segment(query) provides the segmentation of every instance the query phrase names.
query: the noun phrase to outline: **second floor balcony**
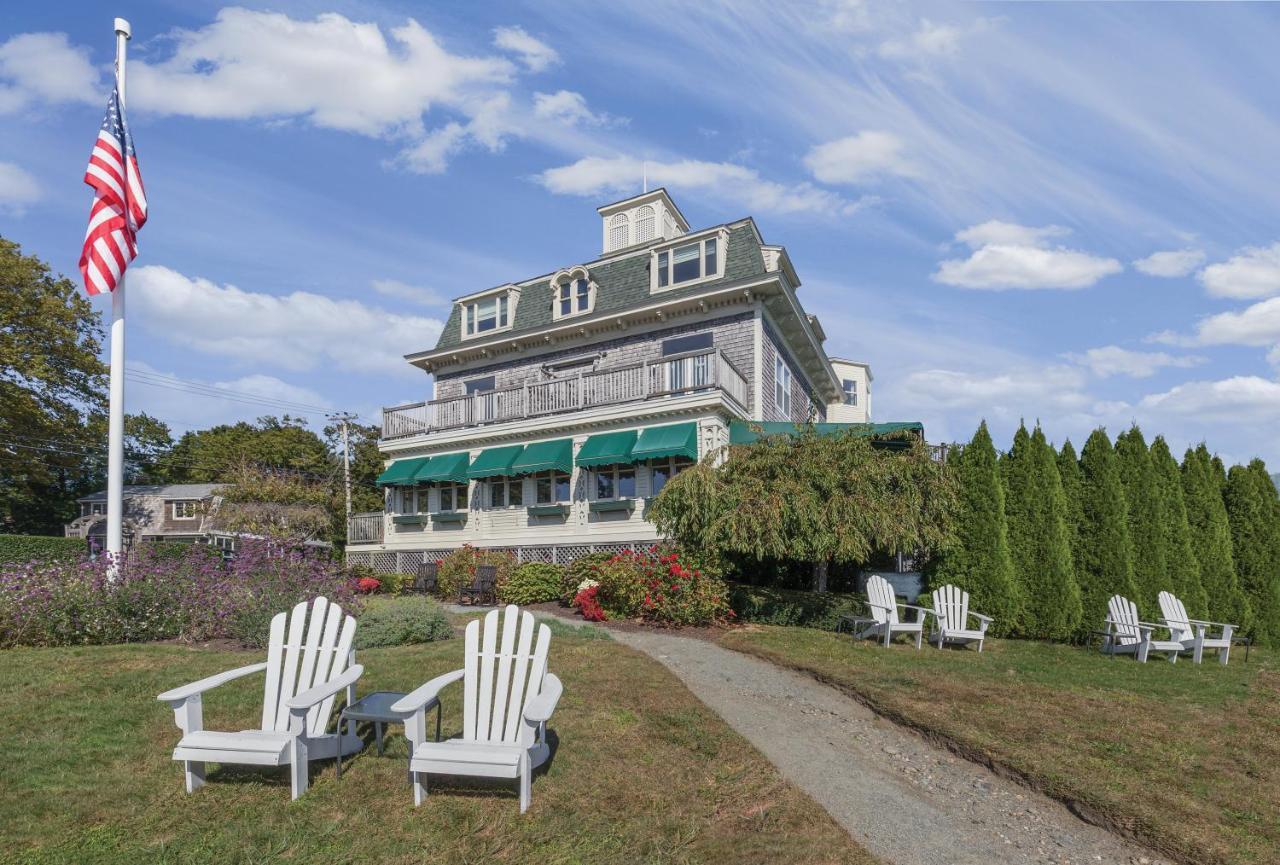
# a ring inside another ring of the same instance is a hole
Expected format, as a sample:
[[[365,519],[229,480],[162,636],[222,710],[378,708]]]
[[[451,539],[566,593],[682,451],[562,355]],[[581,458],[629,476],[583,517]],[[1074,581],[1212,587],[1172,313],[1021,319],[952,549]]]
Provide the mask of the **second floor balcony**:
[[[579,411],[594,407],[659,398],[709,389],[719,391],[743,416],[747,416],[749,403],[747,378],[717,348],[654,361],[596,370],[509,387],[383,409],[383,440],[388,440],[459,428]]]

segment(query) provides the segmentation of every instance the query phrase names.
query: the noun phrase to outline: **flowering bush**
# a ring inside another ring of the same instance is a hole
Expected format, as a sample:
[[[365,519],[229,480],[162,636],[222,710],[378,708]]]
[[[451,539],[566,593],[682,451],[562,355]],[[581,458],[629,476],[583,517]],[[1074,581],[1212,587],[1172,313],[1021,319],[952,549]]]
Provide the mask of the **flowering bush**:
[[[636,617],[662,625],[705,625],[733,618],[733,613],[728,604],[726,584],[717,576],[694,566],[678,552],[653,549],[643,552],[624,552],[592,564],[591,574],[578,585],[572,603],[588,620],[599,621],[607,617],[619,618]],[[589,619],[588,612],[599,617]]]
[[[443,599],[456,599],[462,589],[471,585],[474,580],[477,565],[494,565],[497,569],[497,585],[501,585],[510,578],[512,572],[516,565],[515,557],[506,552],[481,550],[468,544],[450,553],[439,563],[436,594]]]
[[[190,640],[230,638],[251,646],[265,645],[271,615],[321,594],[355,612],[354,583],[327,553],[288,547],[264,541],[244,541],[235,558],[225,563],[213,548],[192,545],[179,550],[139,544],[123,563],[116,580],[107,580],[108,560],[104,555],[93,560],[38,562],[0,568],[0,647],[19,645],[41,646],[135,642],[175,638]]]
[[[360,577],[356,582],[356,587],[359,592],[363,594],[371,594],[378,591],[381,587],[381,582],[375,577]]]
[[[592,578],[597,567],[612,558],[612,554],[600,552],[581,556],[570,563],[565,570],[561,585],[560,601],[565,606],[571,606],[584,580]]]

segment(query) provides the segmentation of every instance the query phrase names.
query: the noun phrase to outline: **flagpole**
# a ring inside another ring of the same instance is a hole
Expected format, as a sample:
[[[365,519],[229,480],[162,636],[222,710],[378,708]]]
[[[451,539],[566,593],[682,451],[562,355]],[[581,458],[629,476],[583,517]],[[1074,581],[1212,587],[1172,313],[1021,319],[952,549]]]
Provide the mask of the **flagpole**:
[[[110,336],[109,437],[107,496],[107,522],[106,551],[112,558],[108,576],[117,577],[123,557],[123,504],[125,341],[125,276],[122,272],[112,296],[112,314]],[[114,24],[116,39],[116,81],[121,111],[125,106],[126,65],[127,43],[131,36],[131,27],[127,20],[115,17]]]

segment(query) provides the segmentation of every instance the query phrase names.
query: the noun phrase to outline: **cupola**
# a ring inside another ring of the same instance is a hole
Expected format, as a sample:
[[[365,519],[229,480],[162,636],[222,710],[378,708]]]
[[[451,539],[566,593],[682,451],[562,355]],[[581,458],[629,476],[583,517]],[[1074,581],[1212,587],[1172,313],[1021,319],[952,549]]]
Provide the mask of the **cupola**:
[[[607,254],[633,246],[676,237],[690,230],[687,222],[664,188],[659,188],[652,191],[598,208],[602,221],[603,253]]]

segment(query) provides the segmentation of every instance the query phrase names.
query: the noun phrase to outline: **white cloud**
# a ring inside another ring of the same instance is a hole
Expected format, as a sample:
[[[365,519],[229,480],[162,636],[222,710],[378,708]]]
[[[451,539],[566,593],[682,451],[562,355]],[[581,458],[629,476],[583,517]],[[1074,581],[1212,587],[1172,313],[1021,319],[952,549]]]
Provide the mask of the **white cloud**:
[[[534,115],[539,118],[553,120],[568,126],[582,125],[589,126],[603,126],[618,122],[606,113],[595,113],[588,108],[585,98],[579,93],[563,89],[551,94],[538,92],[534,94]]]
[[[408,301],[412,303],[424,306],[436,306],[448,303],[448,300],[433,289],[390,279],[373,280],[371,285],[376,292],[383,296]]]
[[[135,308],[145,328],[173,343],[206,354],[227,357],[244,364],[271,366],[298,371],[325,368],[348,372],[374,374],[421,375],[402,360],[404,352],[432,345],[443,327],[439,319],[395,313],[348,299],[341,300],[299,290],[282,296],[250,291],[188,276],[163,266],[149,265],[130,270],[129,291],[138,298]]]
[[[953,409],[976,409],[1001,415],[1025,413],[1030,407],[1051,407],[1057,410],[1080,410],[1088,407],[1093,400],[1084,392],[1085,378],[1080,369],[1064,366],[1050,366],[1042,368],[1030,367],[994,373],[934,368],[912,372],[904,378],[903,389],[916,403]]]
[[[846,33],[853,32],[861,32],[871,29],[872,25],[870,11],[866,0],[825,0],[824,4],[828,13],[827,22],[834,31]]]
[[[1235,376],[1223,380],[1190,382],[1176,386],[1166,392],[1148,395],[1141,400],[1141,406],[1146,409],[1167,414],[1189,416],[1195,418],[1249,423],[1280,420],[1280,382],[1256,376]]]
[[[982,18],[966,26],[938,23],[922,18],[918,28],[907,36],[886,40],[879,46],[879,54],[885,58],[901,60],[921,60],[929,58],[953,55],[958,51],[961,41],[969,35],[986,28],[990,22]]]
[[[21,215],[26,207],[40,200],[43,196],[42,188],[33,176],[16,164],[0,161],[0,212],[6,212],[16,215]]]
[[[69,102],[94,102],[100,99],[105,107],[105,94],[101,92],[99,74],[89,61],[87,49],[72,47],[65,33],[27,33],[15,36],[0,45],[0,114],[15,112],[37,101],[50,103]]]
[[[1144,258],[1133,261],[1133,266],[1141,272],[1152,276],[1172,278],[1187,276],[1203,263],[1206,256],[1202,250],[1189,248],[1178,250],[1156,252]]]
[[[818,181],[825,183],[855,183],[881,174],[913,175],[913,170],[903,155],[904,142],[891,132],[874,130],[865,131],[816,146],[804,157],[804,163]]]
[[[1250,346],[1280,345],[1280,296],[1256,303],[1242,310],[1212,315],[1200,321],[1197,327],[1196,341],[1200,344],[1232,344]]]
[[[1050,248],[1046,242],[1051,238],[1067,235],[1070,231],[1059,226],[1031,227],[993,220],[959,231],[955,239],[968,245],[973,251],[969,258],[943,260],[931,278],[939,282],[964,288],[997,290],[1014,289],[1082,289],[1093,285],[1105,276],[1121,272],[1124,267],[1119,261],[1059,246]]]
[[[1163,352],[1145,352],[1128,350],[1115,345],[1089,349],[1082,354],[1072,354],[1067,357],[1086,367],[1098,377],[1123,376],[1135,378],[1147,378],[1166,367],[1187,368],[1205,363],[1205,358],[1196,356],[1176,356]]]
[[[1229,298],[1252,299],[1267,297],[1280,293],[1280,241],[1266,247],[1247,247],[1225,262],[1209,265],[1200,272],[1199,277],[1210,295]]]
[[[527,33],[523,28],[516,26],[495,28],[494,35],[494,45],[501,49],[515,54],[531,72],[540,72],[559,62],[559,55],[554,49]]]
[[[298,404],[320,408],[332,408],[332,401],[311,389],[288,382],[274,376],[259,373],[222,380],[196,379],[190,376],[178,376],[139,360],[131,360],[127,366],[129,372],[142,372],[144,376],[130,376],[126,389],[129,412],[144,412],[165,422],[176,432],[253,419],[266,415],[305,417],[318,430],[323,424],[323,417],[320,411],[299,409]],[[157,376],[199,386],[198,392],[156,383]],[[220,396],[214,391],[226,391],[226,396]]]
[[[788,213],[850,214],[868,203],[870,199],[851,201],[807,183],[784,184],[761,177],[756,170],[732,163],[691,160],[645,162],[633,156],[587,157],[571,164],[544,171],[534,178],[552,193],[570,195],[593,195],[638,193],[646,166],[650,184],[664,185],[674,189],[695,191],[729,201],[753,211]]]

